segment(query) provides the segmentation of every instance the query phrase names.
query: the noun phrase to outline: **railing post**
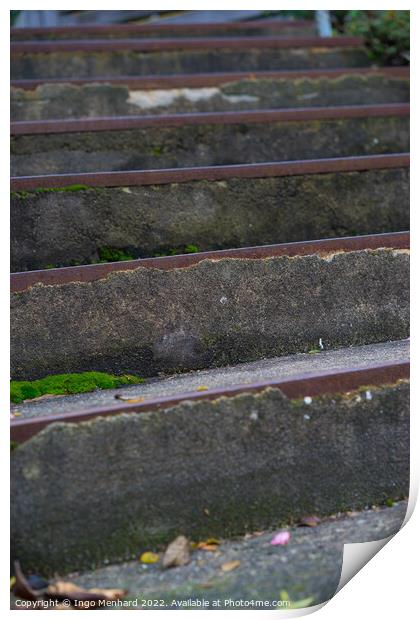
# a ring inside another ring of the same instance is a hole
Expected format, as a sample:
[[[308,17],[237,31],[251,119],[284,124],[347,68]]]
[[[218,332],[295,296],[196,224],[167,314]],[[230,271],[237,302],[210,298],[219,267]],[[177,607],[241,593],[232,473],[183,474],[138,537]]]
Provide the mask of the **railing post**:
[[[333,33],[332,34],[332,29],[329,11],[315,11],[316,15],[316,19],[318,31],[319,35],[325,37],[331,37]]]

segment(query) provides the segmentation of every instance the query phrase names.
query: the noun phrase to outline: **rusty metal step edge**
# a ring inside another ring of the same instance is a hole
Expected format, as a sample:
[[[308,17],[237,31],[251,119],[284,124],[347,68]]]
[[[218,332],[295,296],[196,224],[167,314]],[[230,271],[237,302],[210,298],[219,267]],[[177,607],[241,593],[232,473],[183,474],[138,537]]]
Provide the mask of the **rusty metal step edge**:
[[[204,260],[218,260],[226,258],[247,259],[261,259],[280,256],[301,256],[317,254],[321,256],[336,252],[344,252],[368,250],[375,250],[380,248],[403,249],[408,249],[410,244],[410,233],[405,231],[391,233],[327,239],[223,250],[154,258],[149,258],[117,262],[21,272],[12,273],[10,277],[10,285],[11,293],[19,293],[37,284],[52,286],[75,282],[88,282],[101,279],[114,272],[145,268],[167,270],[190,267]]]
[[[172,407],[183,401],[215,400],[224,397],[231,397],[244,393],[258,393],[269,388],[279,389],[289,398],[313,397],[325,394],[344,393],[365,386],[397,383],[397,381],[409,379],[410,364],[408,360],[396,363],[392,362],[361,368],[351,368],[340,371],[331,371],[307,373],[295,377],[286,379],[233,386],[226,388],[216,388],[200,393],[195,392],[185,393],[174,396],[162,397],[135,404],[119,404],[111,407],[87,409],[83,411],[28,419],[11,421],[11,440],[20,443],[26,441],[53,423],[76,423],[85,422],[97,417],[102,417],[124,413],[135,414]]]
[[[127,76],[111,77],[103,76],[84,78],[55,78],[17,79],[11,81],[11,87],[26,90],[33,90],[39,86],[64,84],[78,86],[93,84],[104,84],[116,86],[124,86],[134,89],[152,90],[157,89],[214,87],[233,82],[245,80],[253,80],[316,79],[321,78],[336,79],[340,77],[353,75],[368,76],[378,75],[391,78],[401,78],[408,79],[410,75],[409,67],[362,67],[356,68],[312,69],[304,70],[222,72],[216,73],[165,75],[137,76]]]
[[[349,48],[362,47],[364,43],[364,37],[343,36],[329,37],[309,36],[257,36],[255,37],[227,37],[159,39],[98,39],[12,42],[10,48],[11,54],[29,54],[71,52],[110,52],[123,51],[156,52],[184,50],[231,50],[311,48]]]
[[[301,160],[250,164],[240,164],[221,166],[211,166],[145,170],[81,173],[11,177],[11,191],[29,191],[39,189],[49,189],[68,187],[74,185],[83,185],[91,187],[119,187],[181,183],[196,181],[220,181],[233,178],[260,178],[341,172],[361,171],[381,169],[409,167],[410,153],[393,154]]]
[[[119,33],[123,34],[128,33],[138,33],[138,34],[154,32],[158,33],[173,32],[186,32],[191,33],[208,31],[209,33],[220,30],[235,31],[248,30],[253,28],[262,30],[268,28],[281,31],[290,28],[300,28],[309,30],[314,28],[314,22],[310,20],[298,20],[282,21],[274,19],[262,19],[239,22],[200,23],[186,24],[161,24],[157,22],[121,24],[85,24],[72,26],[11,28],[10,32],[11,40],[23,40],[30,40],[32,36],[45,35],[50,36],[54,34],[73,34],[88,35],[100,33],[109,34]]]
[[[307,108],[295,108],[216,112],[209,112],[152,116],[142,116],[104,117],[62,120],[20,121],[11,123],[10,130],[12,136],[47,134],[58,134],[82,132],[114,131],[138,128],[161,127],[178,127],[198,125],[219,125],[262,123],[287,122],[357,118],[384,117],[395,117],[408,116],[410,112],[410,103],[392,103],[390,104],[371,104],[343,106],[323,106]]]

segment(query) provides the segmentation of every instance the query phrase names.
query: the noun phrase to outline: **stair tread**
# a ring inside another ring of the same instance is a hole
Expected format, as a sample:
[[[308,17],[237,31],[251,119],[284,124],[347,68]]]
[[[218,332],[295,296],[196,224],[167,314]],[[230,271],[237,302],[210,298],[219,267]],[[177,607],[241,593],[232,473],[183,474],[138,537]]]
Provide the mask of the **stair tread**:
[[[213,601],[220,598],[222,608],[226,600],[240,601],[261,600],[279,600],[280,590],[287,591],[292,601],[313,597],[312,605],[324,602],[333,596],[339,582],[342,562],[343,543],[378,540],[397,533],[405,517],[408,502],[402,501],[389,508],[372,509],[329,517],[315,528],[290,527],[291,538],[289,544],[279,548],[269,544],[275,532],[265,532],[260,535],[233,540],[222,541],[217,552],[194,551],[189,564],[185,566],[162,570],[161,559],[157,564],[147,565],[134,561],[111,565],[84,573],[74,573],[66,576],[63,581],[73,581],[84,588],[121,588],[129,590],[125,599],[133,601],[137,598],[139,608],[142,600],[163,599],[170,608],[172,601],[202,600]],[[230,572],[223,572],[222,565],[239,559],[240,567]],[[240,608],[230,603],[229,609]]]
[[[65,396],[57,396],[42,400],[23,403],[12,406],[12,412],[20,412],[19,419],[53,415],[69,412],[114,405],[121,401],[115,399],[118,394],[131,399],[142,398],[148,399],[178,395],[197,391],[202,385],[209,389],[222,388],[293,377],[304,373],[340,370],[354,367],[365,368],[375,364],[404,361],[408,359],[410,341],[406,340],[394,341],[324,351],[312,354],[302,353],[267,359],[220,368],[216,368],[148,379],[145,383],[122,388]]]

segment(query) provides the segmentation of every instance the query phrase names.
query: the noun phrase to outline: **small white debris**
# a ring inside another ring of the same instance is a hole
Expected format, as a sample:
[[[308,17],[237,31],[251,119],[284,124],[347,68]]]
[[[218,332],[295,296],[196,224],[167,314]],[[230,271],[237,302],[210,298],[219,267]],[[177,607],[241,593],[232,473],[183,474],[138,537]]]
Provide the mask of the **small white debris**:
[[[220,299],[220,303],[223,305],[227,303],[228,302],[228,298],[226,296],[222,296]]]
[[[252,411],[249,417],[250,417],[251,420],[254,421],[258,420],[258,412],[254,411]]]
[[[322,343],[322,338],[319,338],[319,346],[320,350],[323,350],[324,348],[323,341]]]
[[[307,414],[304,414],[303,418],[306,420],[310,420],[311,418],[311,416]]]
[[[304,403],[308,405],[312,403],[312,398],[309,396],[307,396],[303,398],[304,402]]]
[[[355,402],[361,402],[362,400],[361,396],[359,395],[357,395],[355,400],[357,401]]]
[[[368,390],[365,392],[366,400],[372,400],[372,394],[370,390]]]

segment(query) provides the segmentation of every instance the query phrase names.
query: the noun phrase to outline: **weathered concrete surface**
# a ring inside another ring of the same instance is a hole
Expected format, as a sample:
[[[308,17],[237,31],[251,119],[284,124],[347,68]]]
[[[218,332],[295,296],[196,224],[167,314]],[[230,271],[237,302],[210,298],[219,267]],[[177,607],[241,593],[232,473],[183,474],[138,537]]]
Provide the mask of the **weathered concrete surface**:
[[[99,390],[89,393],[53,397],[48,399],[23,403],[12,406],[12,412],[18,412],[22,419],[89,409],[95,407],[103,407],[116,405],[116,395],[134,399],[142,397],[147,399],[177,395],[195,391],[203,385],[210,389],[215,388],[224,388],[258,382],[275,381],[311,372],[337,371],[352,367],[363,368],[376,364],[395,363],[408,360],[410,340],[395,341],[330,350],[308,354],[303,353],[245,363],[233,366],[195,371],[188,373],[151,378],[144,383],[119,389]]]
[[[16,176],[95,171],[170,168],[194,166],[219,165],[346,156],[355,156],[409,151],[409,117],[378,117],[296,122],[246,123],[234,125],[209,125],[174,127],[160,127],[114,131],[12,136],[11,141],[11,175]]]
[[[193,244],[201,250],[219,249],[404,230],[409,229],[409,169],[390,169],[369,171],[255,179],[235,179],[219,182],[198,181],[178,184],[122,188],[95,188],[74,192],[49,192],[12,195],[11,212],[11,271],[21,271],[44,268],[49,265],[64,266],[98,261],[100,248],[109,247],[124,250],[136,258],[151,256],[174,249],[183,254],[185,244]]]
[[[246,80],[209,88],[192,88],[161,90],[130,90],[126,87],[92,83],[84,86],[74,86],[67,84],[51,85],[47,84],[39,86],[34,90],[11,89],[11,120],[37,120],[53,118],[86,117],[113,115],[159,114],[166,113],[235,110],[265,108],[304,107],[318,105],[345,105],[369,103],[396,103],[409,101],[409,79],[389,78],[378,75],[369,76],[353,75],[331,79],[325,78],[288,80]]]
[[[291,542],[285,547],[274,547],[269,544],[276,531],[262,533],[257,536],[248,535],[243,539],[223,540],[215,554],[198,550],[193,553],[190,565],[162,571],[161,561],[153,565],[142,564],[137,561],[109,566],[82,574],[73,574],[63,577],[63,581],[72,581],[85,588],[115,588],[128,589],[127,608],[157,609],[163,599],[163,608],[176,609],[176,604],[189,599],[209,601],[208,609],[274,609],[273,601],[278,601],[280,590],[286,590],[292,603],[312,596],[312,605],[322,603],[333,597],[340,579],[344,544],[376,541],[398,533],[405,516],[407,504],[404,500],[389,508],[373,509],[332,516],[313,528],[291,527]],[[239,560],[241,566],[229,573],[224,572],[221,568],[223,564]],[[206,607],[185,604],[180,608],[201,609]],[[220,605],[213,604],[217,599],[221,600]],[[271,601],[263,606],[260,601]],[[150,602],[141,604],[143,599]]]
[[[27,290],[12,295],[11,324],[11,376],[16,379],[35,378],[54,373],[94,370],[152,376],[160,372],[172,372],[227,365],[313,349],[321,337],[328,348],[356,345],[407,338],[409,326],[409,258],[407,250],[387,250],[346,252],[323,258],[316,255],[289,258],[205,260],[192,267],[166,271],[142,268],[111,273],[106,278],[96,281],[49,286],[38,284]]]
[[[215,401],[185,402],[170,409],[149,413],[100,418],[81,424],[54,424],[12,451],[12,557],[19,557],[26,569],[48,574],[86,568],[108,561],[117,561],[136,557],[140,551],[169,541],[181,533],[193,539],[202,539],[210,535],[229,537],[286,523],[308,514],[326,515],[384,502],[387,498],[400,499],[409,495],[409,385],[404,381],[394,386],[370,388],[370,400],[364,392],[315,398],[309,406],[302,399],[290,401],[278,390],[267,390],[258,395],[247,394]]]
[[[319,48],[261,49],[239,50],[226,49],[210,50],[183,50],[154,52],[116,51],[86,52],[82,51],[39,53],[19,53],[11,55],[11,79],[30,79],[47,78],[143,75],[162,75],[234,71],[242,71],[350,67],[361,67],[371,65],[367,51],[363,47],[347,48]]]
[[[274,36],[297,35],[313,36],[317,34],[315,23],[308,20],[307,25],[301,22],[297,24],[283,20],[279,29],[271,20],[267,23],[260,19],[257,25],[254,20],[250,23],[243,22],[240,29],[232,29],[221,24],[218,28],[214,28],[210,31],[205,27],[200,29],[199,24],[185,24],[182,30],[177,28],[159,29],[160,21],[156,30],[151,22],[146,28],[128,29],[122,32],[111,28],[107,30],[97,30],[93,28],[86,31],[74,29],[64,30],[54,30],[31,32],[30,40],[65,40],[85,38],[94,39],[123,39],[138,38],[142,39],[155,38],[195,37],[236,36],[257,36],[270,35]],[[16,28],[13,32],[12,41],[28,40],[28,35],[23,28]]]

